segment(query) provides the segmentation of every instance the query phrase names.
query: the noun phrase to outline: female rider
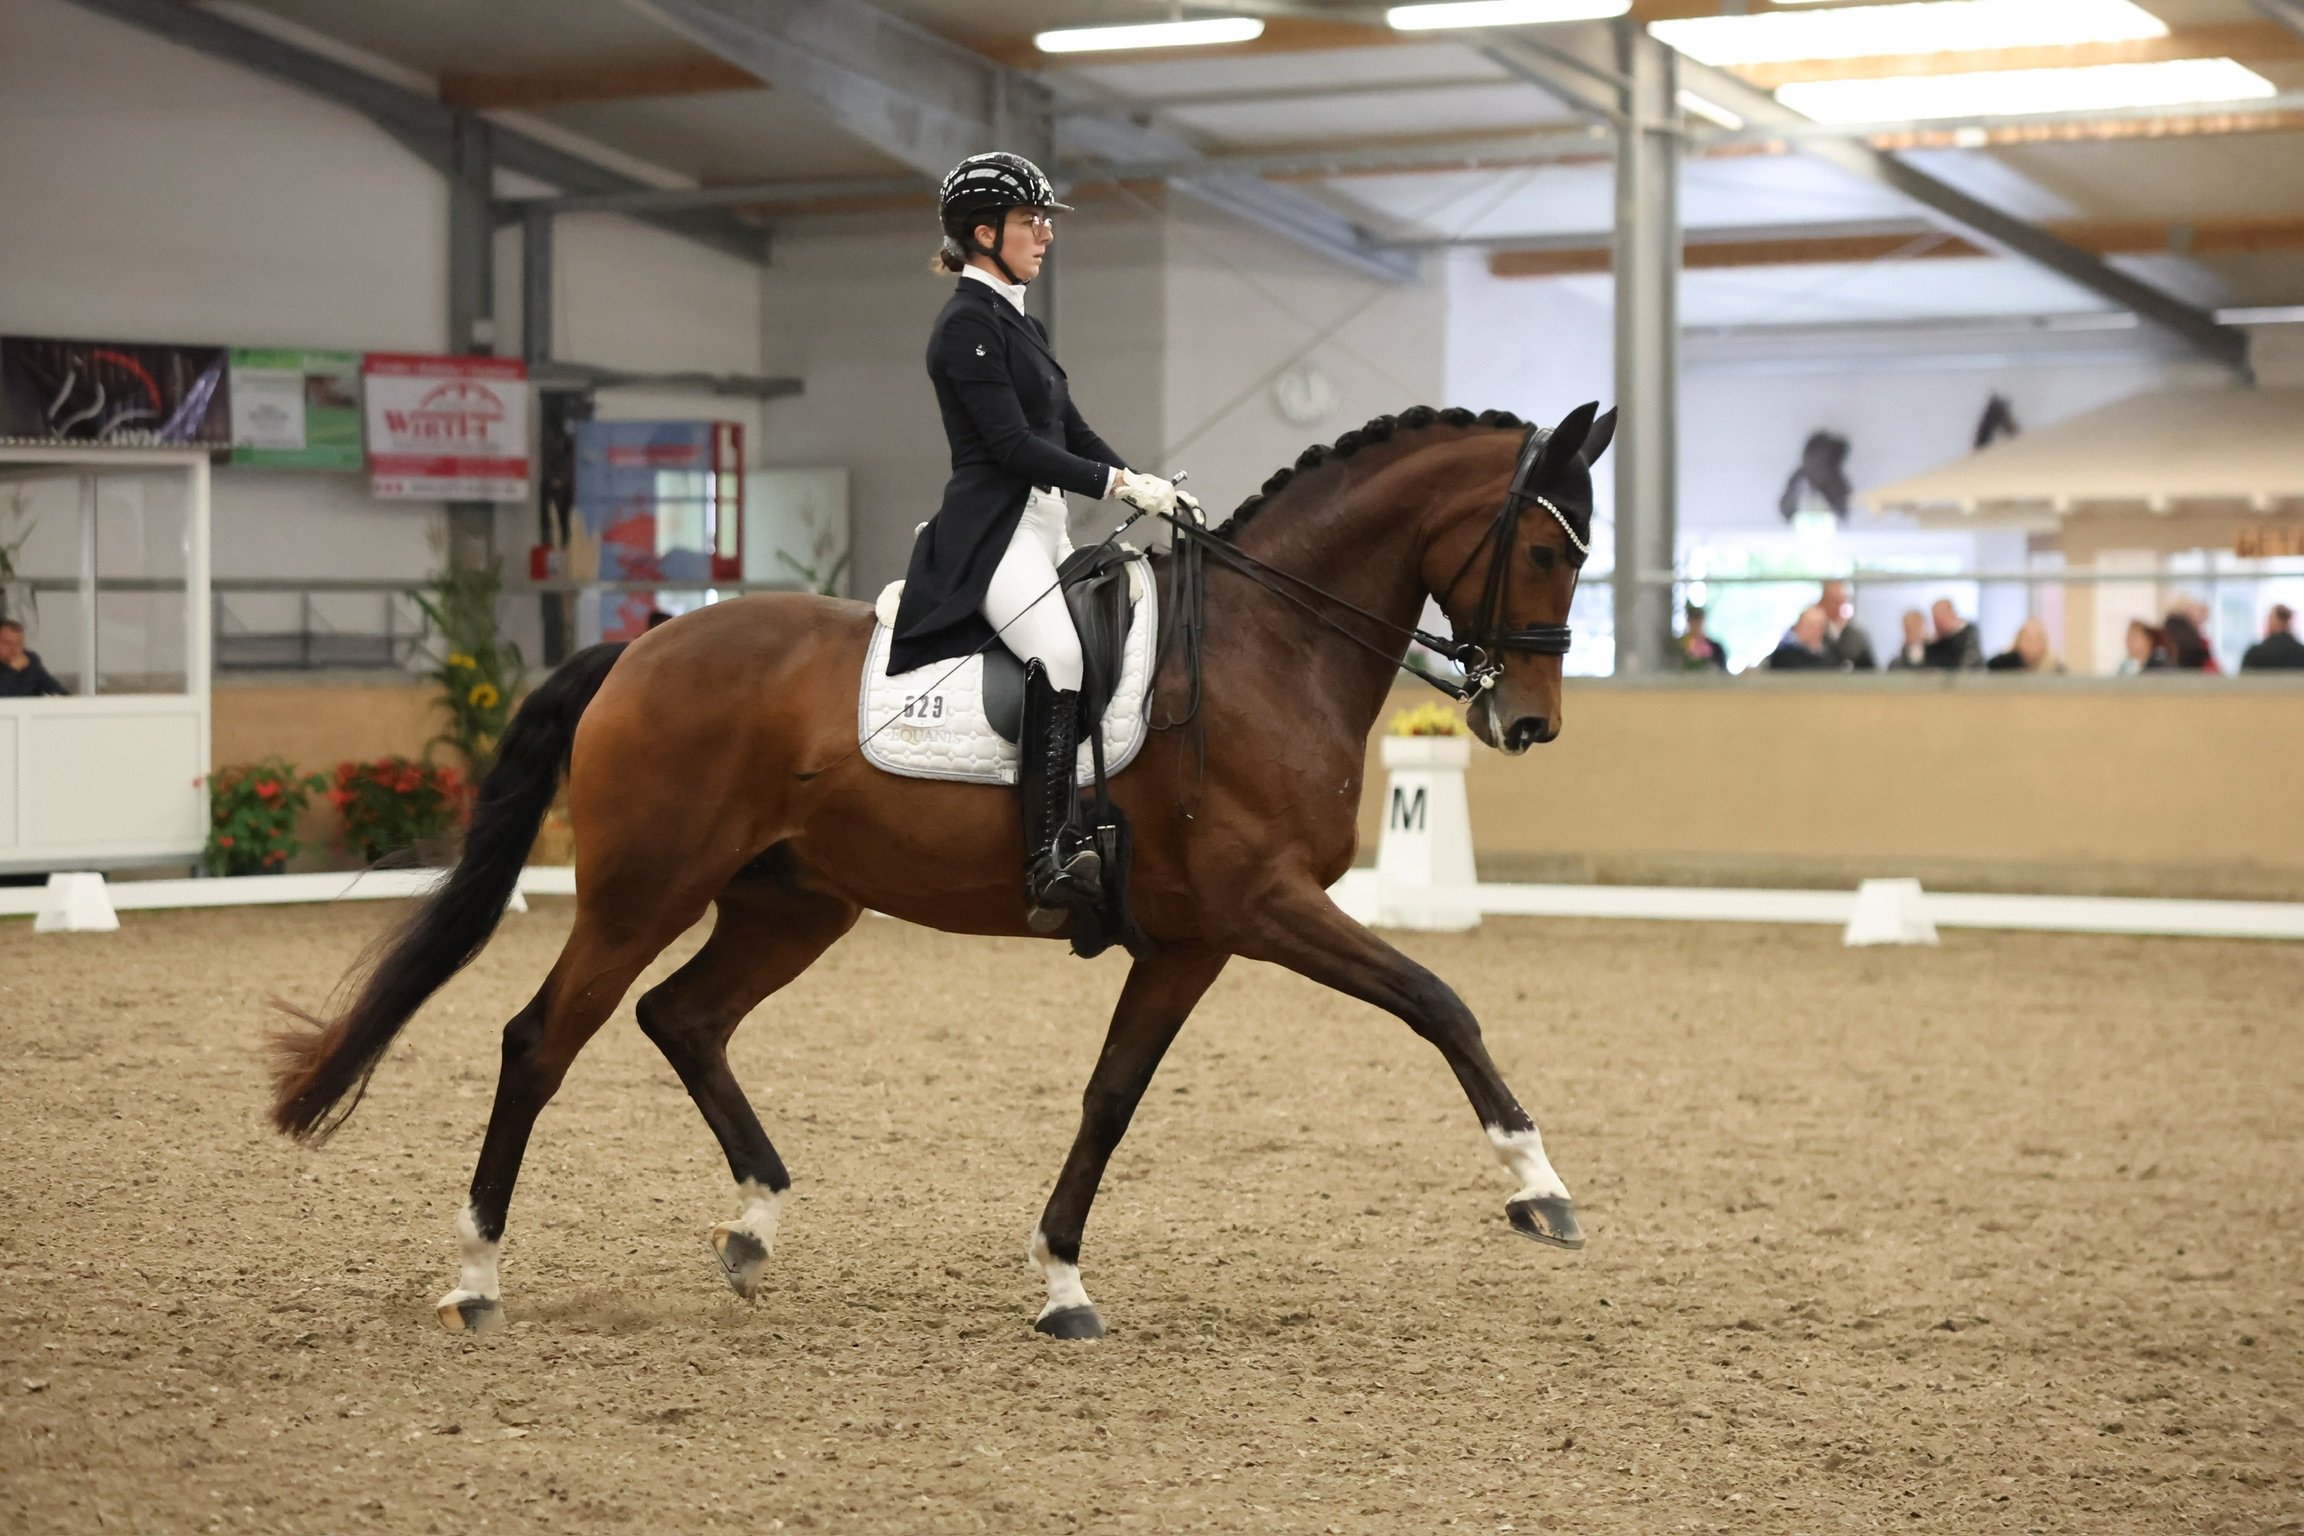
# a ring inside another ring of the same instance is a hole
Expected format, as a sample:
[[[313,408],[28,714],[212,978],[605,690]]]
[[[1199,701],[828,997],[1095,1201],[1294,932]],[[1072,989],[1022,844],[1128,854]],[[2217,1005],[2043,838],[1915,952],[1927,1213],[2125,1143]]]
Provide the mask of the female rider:
[[[996,635],[1027,667],[1020,773],[1031,927],[1042,934],[1060,929],[1069,909],[1101,900],[1101,861],[1078,827],[1074,781],[1083,662],[1080,644],[1057,582],[1057,564],[1070,552],[1063,492],[1121,499],[1156,516],[1173,513],[1181,495],[1169,481],[1130,470],[1074,408],[1044,326],[1024,311],[1025,287],[1038,275],[1053,236],[1053,214],[1070,211],[1038,168],[1016,155],[989,152],[965,159],[942,183],[940,267],[961,279],[933,325],[926,360],[950,446],[952,471],[938,513],[920,530],[911,559],[890,646],[890,675],[973,653]]]

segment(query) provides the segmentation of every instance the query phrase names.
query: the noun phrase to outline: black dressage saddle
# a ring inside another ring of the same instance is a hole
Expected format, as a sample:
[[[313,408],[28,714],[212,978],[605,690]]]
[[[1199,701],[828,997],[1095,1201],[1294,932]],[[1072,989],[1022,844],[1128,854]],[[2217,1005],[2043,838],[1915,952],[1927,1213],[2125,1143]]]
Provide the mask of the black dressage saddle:
[[[1134,613],[1127,568],[1138,552],[1118,544],[1102,544],[1072,553],[1058,569],[1062,590],[1082,646],[1084,664],[1081,703],[1085,729],[1096,730],[1118,684]],[[1024,696],[1024,664],[1002,644],[984,652],[982,703],[987,720],[1001,738],[1013,744],[1019,740]]]

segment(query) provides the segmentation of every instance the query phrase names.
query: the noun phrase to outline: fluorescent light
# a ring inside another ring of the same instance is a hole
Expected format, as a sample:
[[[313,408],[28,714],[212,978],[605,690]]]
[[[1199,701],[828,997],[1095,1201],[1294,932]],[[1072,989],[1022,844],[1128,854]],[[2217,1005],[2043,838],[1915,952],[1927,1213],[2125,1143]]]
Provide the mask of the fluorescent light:
[[[1726,108],[1685,88],[1676,90],[1676,103],[1682,110],[1730,131],[1740,130],[1746,126],[1745,119]]]
[[[1918,3],[1847,6],[1824,10],[1716,16],[1654,22],[1651,33],[1698,62],[1719,67],[1781,62],[2126,41],[2167,36],[2167,24],[2127,0],[1922,0]]]
[[[1388,25],[1396,30],[1425,30],[1519,26],[1614,18],[1628,13],[1632,0],[1449,0],[1445,3],[1417,4],[1392,7],[1385,12]]]
[[[1042,52],[1059,53],[1215,45],[1253,41],[1264,32],[1264,21],[1250,17],[1221,17],[1176,21],[1053,30],[1035,34],[1034,46]]]
[[[1824,123],[1893,122],[1920,119],[2004,116],[2246,100],[2275,96],[2278,90],[2270,81],[2228,58],[2066,68],[1795,83],[1780,87],[1777,99],[1807,116]]]

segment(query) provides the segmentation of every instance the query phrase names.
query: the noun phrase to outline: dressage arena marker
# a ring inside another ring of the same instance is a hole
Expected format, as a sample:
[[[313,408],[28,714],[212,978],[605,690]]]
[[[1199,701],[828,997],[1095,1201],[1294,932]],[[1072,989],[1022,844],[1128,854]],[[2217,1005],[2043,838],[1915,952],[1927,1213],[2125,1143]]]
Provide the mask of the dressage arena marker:
[[[1935,927],[2152,936],[2304,940],[2304,903],[1921,892],[1920,915]],[[1860,894],[1850,891],[1479,883],[1471,889],[1483,915],[1606,919],[1809,924],[1846,927],[1856,915]],[[41,915],[61,888],[93,890],[117,911],[411,898],[425,894],[447,874],[437,869],[111,882],[86,873],[51,875],[48,888],[0,888],[0,918]],[[1357,920],[1379,926],[1379,872],[1367,867],[1351,870],[1329,892],[1339,907]],[[524,868],[508,911],[526,911],[525,895],[574,896],[574,867],[549,865]],[[64,931],[61,924],[35,924],[39,931]]]
[[[1868,879],[1861,882],[1842,938],[1845,947],[1891,944],[1938,944],[1938,933],[1926,910],[1926,896],[1919,881],[1912,879]]]

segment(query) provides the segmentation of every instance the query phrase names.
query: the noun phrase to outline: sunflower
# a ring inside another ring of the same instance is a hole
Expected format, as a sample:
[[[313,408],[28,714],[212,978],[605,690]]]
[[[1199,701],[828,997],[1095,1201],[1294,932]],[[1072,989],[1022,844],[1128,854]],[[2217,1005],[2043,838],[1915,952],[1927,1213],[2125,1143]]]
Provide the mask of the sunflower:
[[[491,683],[481,682],[471,688],[467,696],[468,703],[478,709],[484,710],[494,708],[501,698],[498,691]]]

